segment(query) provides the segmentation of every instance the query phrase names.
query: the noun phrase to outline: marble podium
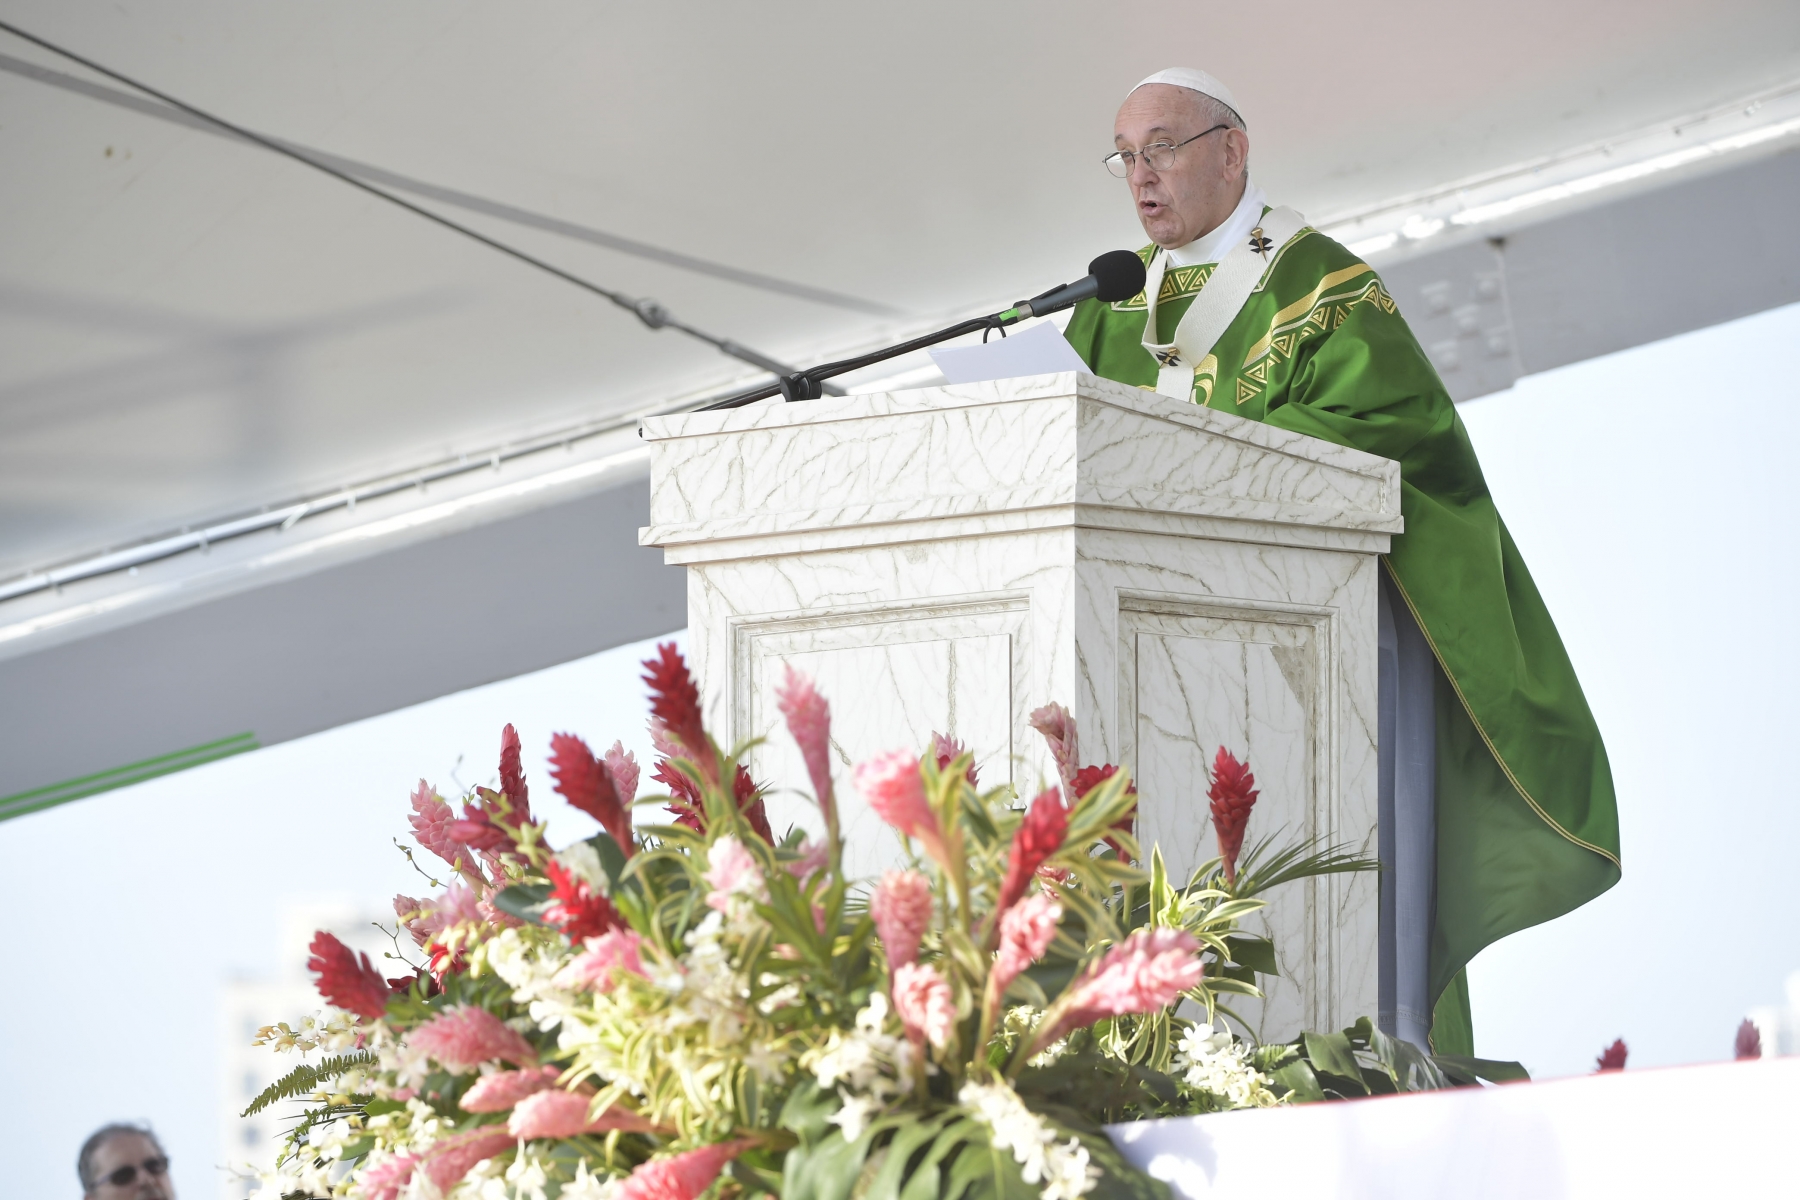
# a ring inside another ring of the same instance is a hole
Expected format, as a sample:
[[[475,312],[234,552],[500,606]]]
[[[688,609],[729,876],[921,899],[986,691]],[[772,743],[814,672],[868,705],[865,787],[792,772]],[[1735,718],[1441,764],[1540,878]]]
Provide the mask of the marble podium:
[[[830,700],[851,871],[867,876],[895,859],[896,842],[851,792],[849,766],[881,750],[922,747],[939,730],[975,749],[984,786],[1010,780],[1026,800],[1055,772],[1027,714],[1054,699],[1075,714],[1084,762],[1126,764],[1141,788],[1140,835],[1181,877],[1214,854],[1204,771],[1218,745],[1249,758],[1262,792],[1248,834],[1319,838],[1376,853],[1378,556],[1400,528],[1399,467],[1390,461],[1078,373],[970,385],[651,418],[642,424],[652,457],[651,523],[640,538],[688,569],[689,655],[701,682],[709,725],[724,742],[768,736],[753,752],[753,771],[777,788],[769,803],[777,829],[815,819],[792,791],[806,776],[775,710],[772,693],[784,662],[810,673]],[[1247,1015],[1264,1038],[1338,1026],[1377,1009],[1377,877],[1364,873],[1289,884],[1264,914],[1283,972]]]

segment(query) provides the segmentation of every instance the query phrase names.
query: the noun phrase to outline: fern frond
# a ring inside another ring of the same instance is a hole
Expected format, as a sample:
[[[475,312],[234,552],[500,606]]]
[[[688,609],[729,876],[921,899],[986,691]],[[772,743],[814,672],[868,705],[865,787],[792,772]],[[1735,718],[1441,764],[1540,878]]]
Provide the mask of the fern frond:
[[[321,1082],[338,1077],[357,1067],[376,1062],[375,1053],[368,1051],[354,1051],[347,1054],[321,1059],[317,1064],[303,1064],[264,1089],[240,1115],[244,1117],[253,1116],[277,1101],[288,1099],[313,1091]]]

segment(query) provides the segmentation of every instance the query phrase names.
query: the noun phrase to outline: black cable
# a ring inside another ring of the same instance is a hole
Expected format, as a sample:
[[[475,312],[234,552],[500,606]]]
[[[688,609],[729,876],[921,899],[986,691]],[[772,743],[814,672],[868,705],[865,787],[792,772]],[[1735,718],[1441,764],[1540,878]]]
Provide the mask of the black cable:
[[[587,280],[303,154],[279,142],[225,120],[0,19],[0,30],[141,92],[263,148],[296,161],[599,296],[632,313],[652,330],[668,327],[705,342],[725,354],[778,375],[790,374],[793,369],[728,339],[715,337],[672,318],[660,304],[648,298],[636,300]],[[834,394],[842,394],[841,389],[831,389]]]

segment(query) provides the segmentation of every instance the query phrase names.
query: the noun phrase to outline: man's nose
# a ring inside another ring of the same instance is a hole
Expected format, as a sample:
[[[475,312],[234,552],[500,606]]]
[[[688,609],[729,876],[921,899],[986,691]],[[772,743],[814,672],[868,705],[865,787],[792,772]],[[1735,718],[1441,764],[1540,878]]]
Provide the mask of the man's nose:
[[[1140,154],[1132,160],[1126,180],[1134,185],[1154,183],[1158,177],[1155,169],[1151,167],[1146,157]]]

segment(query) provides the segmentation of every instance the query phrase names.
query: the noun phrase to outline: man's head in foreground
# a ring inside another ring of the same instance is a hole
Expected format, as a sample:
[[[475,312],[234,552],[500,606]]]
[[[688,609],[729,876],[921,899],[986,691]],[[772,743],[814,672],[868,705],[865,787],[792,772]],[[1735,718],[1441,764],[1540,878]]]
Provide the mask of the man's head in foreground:
[[[1246,185],[1249,144],[1244,124],[1233,107],[1210,94],[1174,83],[1145,81],[1132,91],[1120,109],[1115,122],[1115,149],[1121,157],[1108,162],[1116,174],[1123,166],[1140,221],[1153,242],[1167,248],[1179,248],[1215,229],[1228,218],[1241,199]],[[1225,90],[1206,75],[1176,69],[1150,78],[1192,75],[1195,82],[1205,82],[1216,92]]]
[[[175,1192],[168,1174],[169,1161],[149,1127],[129,1124],[113,1124],[102,1127],[89,1137],[80,1150],[77,1166],[85,1197],[91,1200],[174,1200]]]

